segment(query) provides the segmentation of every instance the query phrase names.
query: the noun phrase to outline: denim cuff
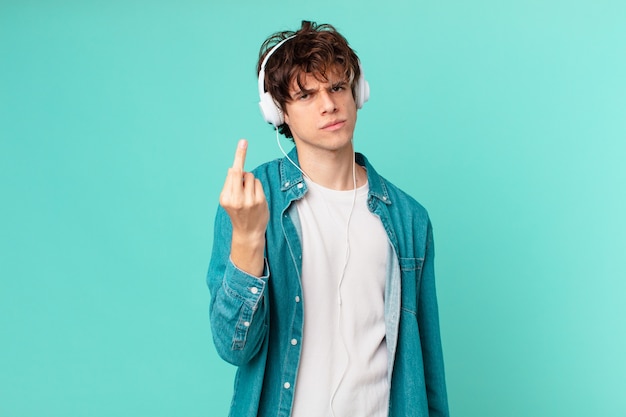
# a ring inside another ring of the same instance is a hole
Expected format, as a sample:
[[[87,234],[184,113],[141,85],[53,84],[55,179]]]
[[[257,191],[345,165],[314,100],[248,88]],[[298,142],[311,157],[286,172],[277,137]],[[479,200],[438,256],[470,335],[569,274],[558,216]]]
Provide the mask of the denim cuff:
[[[228,294],[232,296],[240,299],[254,311],[265,289],[269,275],[269,267],[266,259],[264,259],[264,265],[263,274],[260,278],[250,274],[236,267],[230,258],[229,258],[224,277],[224,285]]]

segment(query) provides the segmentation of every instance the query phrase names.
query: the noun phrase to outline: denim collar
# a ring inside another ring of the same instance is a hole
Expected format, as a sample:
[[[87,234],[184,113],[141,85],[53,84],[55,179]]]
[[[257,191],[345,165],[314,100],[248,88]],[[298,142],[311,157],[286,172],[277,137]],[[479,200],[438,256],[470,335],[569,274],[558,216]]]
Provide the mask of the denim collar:
[[[279,167],[280,175],[280,181],[281,191],[286,191],[299,184],[303,184],[299,188],[304,190],[306,189],[306,185],[303,180],[303,175],[299,168],[299,162],[295,145],[289,153],[287,157],[283,157],[280,161]],[[294,162],[298,167],[294,166]]]
[[[355,159],[358,164],[365,167],[367,171],[369,190],[369,201],[375,198],[386,204],[391,204],[391,200],[384,180],[376,171],[363,154],[357,152],[355,155]]]
[[[363,154],[357,152],[355,159],[358,164],[366,168],[369,188],[368,200],[370,201],[375,198],[387,205],[391,204],[391,200],[387,188],[383,179],[379,175]],[[285,157],[280,160],[279,166],[281,186],[281,191],[286,192],[294,187],[302,193],[296,193],[298,198],[306,193],[307,188],[304,182],[302,172]],[[293,162],[299,166],[297,151],[295,145],[288,155]]]

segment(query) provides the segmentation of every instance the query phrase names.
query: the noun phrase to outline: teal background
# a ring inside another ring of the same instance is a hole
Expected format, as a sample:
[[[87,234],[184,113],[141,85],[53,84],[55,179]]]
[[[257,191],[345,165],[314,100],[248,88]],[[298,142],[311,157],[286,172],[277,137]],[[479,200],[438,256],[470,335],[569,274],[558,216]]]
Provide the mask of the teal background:
[[[280,155],[272,132],[258,113],[255,66],[259,45],[273,31],[297,28],[302,18],[335,24],[358,52],[371,87],[371,99],[360,112],[354,143],[386,177],[413,195],[429,209],[436,233],[438,290],[451,413],[455,416],[583,416],[626,417],[626,220],[626,3],[620,0],[407,1],[227,2],[185,1],[0,1],[0,417],[47,416],[225,416],[228,410],[234,369],[220,360],[213,347],[208,322],[208,292],[204,282],[212,241],[212,223],[223,179],[239,137],[249,138],[248,168]]]

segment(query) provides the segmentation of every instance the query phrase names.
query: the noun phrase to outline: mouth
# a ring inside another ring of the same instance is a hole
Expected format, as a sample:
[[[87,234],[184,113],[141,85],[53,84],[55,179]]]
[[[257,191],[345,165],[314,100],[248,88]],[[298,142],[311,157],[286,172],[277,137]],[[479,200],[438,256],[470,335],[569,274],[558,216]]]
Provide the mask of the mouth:
[[[324,130],[333,131],[339,129],[344,126],[346,122],[343,120],[334,120],[322,126],[321,129]]]

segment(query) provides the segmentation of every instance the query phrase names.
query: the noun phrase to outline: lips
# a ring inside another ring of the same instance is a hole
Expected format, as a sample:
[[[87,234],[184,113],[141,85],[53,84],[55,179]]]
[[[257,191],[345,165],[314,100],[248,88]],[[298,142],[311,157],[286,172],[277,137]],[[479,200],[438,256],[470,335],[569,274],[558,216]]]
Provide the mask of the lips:
[[[345,123],[345,121],[343,120],[334,120],[330,122],[329,122],[324,125],[323,125],[321,129],[326,130],[335,130],[341,128]]]

